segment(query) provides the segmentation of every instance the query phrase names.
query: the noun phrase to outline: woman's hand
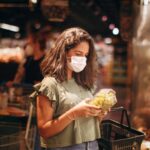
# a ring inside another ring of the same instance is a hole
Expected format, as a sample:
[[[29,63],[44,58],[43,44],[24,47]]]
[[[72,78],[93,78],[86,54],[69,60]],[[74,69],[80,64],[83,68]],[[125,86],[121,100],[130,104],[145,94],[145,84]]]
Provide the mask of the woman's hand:
[[[108,113],[108,111],[101,111],[101,113],[97,116],[98,120],[101,120],[99,121],[103,120],[103,119]]]
[[[99,107],[88,104],[89,99],[86,99],[84,100],[69,110],[67,114],[68,118],[71,118],[69,119],[74,120],[80,117],[86,117],[99,116],[100,113],[101,115],[101,111],[102,111],[100,107],[99,109]]]
[[[99,121],[103,120],[104,116],[105,118],[106,116],[111,109],[110,109],[107,111],[102,110],[101,113],[99,113],[98,117],[97,115],[98,120],[101,120]]]

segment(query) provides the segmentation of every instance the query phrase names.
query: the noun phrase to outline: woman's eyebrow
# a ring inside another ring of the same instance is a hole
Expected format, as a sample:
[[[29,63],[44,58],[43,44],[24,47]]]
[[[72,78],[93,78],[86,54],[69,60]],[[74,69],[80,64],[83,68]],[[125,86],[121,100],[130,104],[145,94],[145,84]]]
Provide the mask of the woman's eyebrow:
[[[82,50],[75,50],[75,52],[84,53]]]
[[[76,49],[74,50],[77,52],[82,52],[82,50]]]
[[[74,51],[81,54],[85,53],[81,50],[76,50]],[[90,53],[88,52],[84,55],[88,55]]]

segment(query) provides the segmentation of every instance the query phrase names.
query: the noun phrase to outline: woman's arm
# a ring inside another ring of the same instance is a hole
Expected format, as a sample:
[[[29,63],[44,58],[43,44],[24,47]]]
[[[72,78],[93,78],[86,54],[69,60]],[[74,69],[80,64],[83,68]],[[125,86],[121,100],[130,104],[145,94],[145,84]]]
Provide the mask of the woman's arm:
[[[52,107],[52,105],[51,101],[48,100],[48,98],[42,95],[39,95],[37,98],[37,117],[38,127],[40,134],[43,138],[47,138],[55,135],[60,132],[73,121],[72,119],[68,118],[68,112],[67,112],[59,117],[58,119],[53,120],[52,118],[54,111]]]
[[[49,101],[47,97],[42,95],[38,95],[40,96],[37,96],[37,117],[38,127],[40,134],[43,138],[46,138],[51,137],[57,134],[63,130],[66,127],[74,120],[80,117],[84,117],[97,116],[101,113],[101,109],[98,107],[87,104],[85,101],[80,102],[80,103],[69,110],[63,114],[58,118],[53,120],[52,117],[54,112],[51,101]]]

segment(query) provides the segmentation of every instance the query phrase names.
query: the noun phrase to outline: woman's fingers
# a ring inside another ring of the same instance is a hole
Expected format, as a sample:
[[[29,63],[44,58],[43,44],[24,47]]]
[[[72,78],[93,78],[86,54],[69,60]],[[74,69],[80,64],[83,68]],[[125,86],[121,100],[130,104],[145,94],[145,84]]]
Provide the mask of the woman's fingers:
[[[90,108],[89,111],[90,115],[93,116],[98,116],[101,112],[103,110],[99,109],[95,108],[97,109],[94,108]]]
[[[100,113],[99,114],[97,117],[100,121],[101,120],[108,114],[108,111],[103,111]]]
[[[87,107],[90,109],[101,110],[101,107],[96,106],[88,104],[87,103]]]

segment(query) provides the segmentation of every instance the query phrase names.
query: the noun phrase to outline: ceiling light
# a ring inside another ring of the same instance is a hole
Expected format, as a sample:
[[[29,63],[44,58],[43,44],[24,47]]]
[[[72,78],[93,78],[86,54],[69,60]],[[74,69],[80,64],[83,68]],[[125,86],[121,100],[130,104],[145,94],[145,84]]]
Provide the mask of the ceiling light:
[[[113,30],[115,28],[115,24],[110,24],[109,27],[110,30]]]
[[[112,31],[113,35],[118,35],[119,33],[119,29],[118,28],[114,28]]]
[[[108,19],[108,17],[106,16],[102,16],[102,18],[101,18],[103,22],[107,21]]]
[[[0,28],[11,31],[16,32],[18,32],[20,30],[19,27],[12,25],[11,25],[4,23],[0,23]]]
[[[37,2],[37,0],[31,0],[32,3],[36,4]]]

